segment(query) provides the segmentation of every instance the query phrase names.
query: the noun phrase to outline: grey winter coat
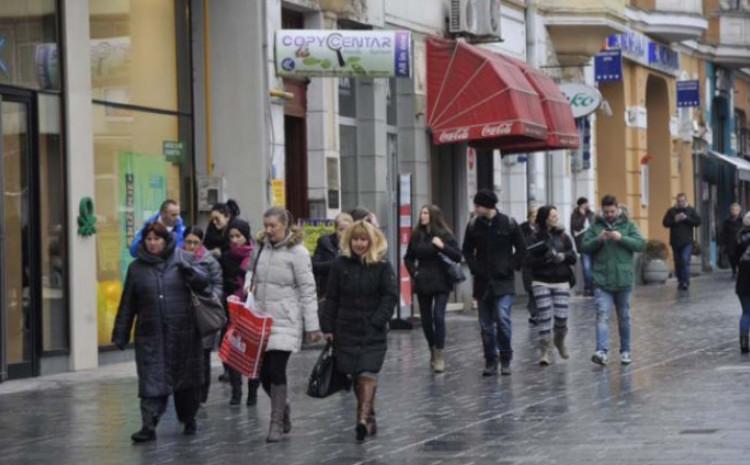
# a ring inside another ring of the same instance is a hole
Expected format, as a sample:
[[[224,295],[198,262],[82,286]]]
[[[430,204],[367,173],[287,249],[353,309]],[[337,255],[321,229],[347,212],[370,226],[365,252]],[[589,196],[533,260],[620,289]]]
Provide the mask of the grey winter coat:
[[[222,269],[217,259],[204,247],[201,254],[192,254],[193,261],[206,276],[208,281],[208,286],[203,291],[203,295],[211,294],[221,302],[223,297],[223,284]],[[216,338],[216,334],[203,336],[202,343],[204,349],[213,349]]]
[[[263,245],[256,254],[256,261],[254,285],[254,296],[259,312],[272,316],[273,322],[267,350],[274,350],[296,352],[300,350],[305,330],[310,332],[319,330],[316,288],[309,252],[302,244],[301,233],[290,233],[285,239],[274,245],[265,237],[261,237],[258,242]]]
[[[112,342],[122,348],[129,342],[132,328],[135,320],[135,349],[139,388],[139,397],[160,397],[169,395],[177,391],[200,387],[203,382],[203,351],[201,337],[197,329],[191,305],[188,282],[197,290],[202,290],[206,287],[205,275],[194,270],[191,255],[176,247],[175,241],[171,237],[164,256],[155,256],[148,253],[143,243],[138,247],[136,260],[129,266],[121,299],[112,334]]]

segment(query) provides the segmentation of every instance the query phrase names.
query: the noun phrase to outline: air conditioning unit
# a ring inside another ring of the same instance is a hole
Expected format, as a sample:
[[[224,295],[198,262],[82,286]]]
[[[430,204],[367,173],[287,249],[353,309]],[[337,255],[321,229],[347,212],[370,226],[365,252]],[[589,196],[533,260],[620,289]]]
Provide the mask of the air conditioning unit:
[[[451,0],[450,8],[449,29],[450,33],[458,35],[465,35],[477,37],[493,37],[500,38],[501,34],[501,0]]]

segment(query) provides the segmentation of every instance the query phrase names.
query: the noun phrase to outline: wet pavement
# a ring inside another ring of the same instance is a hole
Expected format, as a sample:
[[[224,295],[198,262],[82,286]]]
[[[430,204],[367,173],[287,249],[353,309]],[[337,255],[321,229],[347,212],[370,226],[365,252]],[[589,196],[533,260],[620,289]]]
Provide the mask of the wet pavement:
[[[524,305],[515,306],[513,318],[515,360],[511,377],[481,378],[483,364],[476,313],[454,313],[448,317],[447,374],[434,375],[429,372],[429,357],[421,331],[393,332],[376,404],[380,429],[377,438],[356,444],[353,435],[355,401],[351,393],[320,400],[305,397],[306,378],[318,353],[307,351],[293,356],[290,366],[293,431],[281,444],[265,444],[270,404],[262,394],[257,408],[228,406],[228,385],[213,384],[209,402],[199,414],[198,436],[184,437],[171,405],[159,428],[156,443],[132,446],[128,436],[140,426],[133,364],[110,366],[95,371],[0,384],[0,464],[215,464],[238,463],[267,464],[607,464],[747,464],[750,449],[750,358],[740,356],[737,342],[739,307],[728,274],[718,273],[695,280],[689,294],[678,294],[675,284],[637,289],[633,305],[633,365],[620,366],[613,317],[609,367],[594,366],[589,359],[594,348],[594,302],[578,297],[572,301],[569,361],[555,359],[549,368],[538,367]]]

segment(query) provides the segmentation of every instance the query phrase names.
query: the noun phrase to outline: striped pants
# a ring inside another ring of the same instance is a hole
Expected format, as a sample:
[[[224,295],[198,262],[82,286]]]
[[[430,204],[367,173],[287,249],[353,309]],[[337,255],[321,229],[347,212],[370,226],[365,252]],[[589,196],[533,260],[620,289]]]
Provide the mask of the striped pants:
[[[554,327],[556,331],[566,329],[569,310],[570,291],[567,289],[558,289],[537,285],[533,285],[533,291],[537,309],[537,327],[539,331],[539,337],[540,341],[550,341],[554,318]]]

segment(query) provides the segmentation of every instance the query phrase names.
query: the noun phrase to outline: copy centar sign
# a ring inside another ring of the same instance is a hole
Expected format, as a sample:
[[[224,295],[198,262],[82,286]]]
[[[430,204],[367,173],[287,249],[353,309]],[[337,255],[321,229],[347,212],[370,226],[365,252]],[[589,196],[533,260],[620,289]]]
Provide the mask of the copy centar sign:
[[[400,77],[410,77],[412,70],[412,40],[411,33],[407,31],[318,30],[278,30],[275,35],[275,59],[276,75],[281,76],[333,77],[345,76],[371,78]]]

